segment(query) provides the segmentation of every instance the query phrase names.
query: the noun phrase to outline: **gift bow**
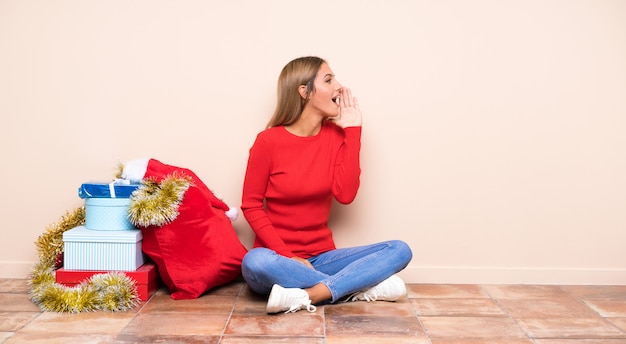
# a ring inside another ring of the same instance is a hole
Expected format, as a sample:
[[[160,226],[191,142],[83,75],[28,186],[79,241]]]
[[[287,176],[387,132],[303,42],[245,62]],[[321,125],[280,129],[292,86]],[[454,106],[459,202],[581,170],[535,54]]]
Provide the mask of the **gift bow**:
[[[108,184],[110,192],[111,198],[116,198],[115,187],[115,185],[130,185],[130,180],[118,178],[117,177],[114,181]]]

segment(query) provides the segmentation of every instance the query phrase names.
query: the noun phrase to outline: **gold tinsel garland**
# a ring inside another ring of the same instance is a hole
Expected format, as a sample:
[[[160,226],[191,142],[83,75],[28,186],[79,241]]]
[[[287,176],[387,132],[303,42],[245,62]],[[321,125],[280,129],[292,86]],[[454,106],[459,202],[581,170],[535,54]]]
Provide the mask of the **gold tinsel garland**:
[[[58,265],[58,258],[63,252],[63,243],[62,236],[65,231],[84,224],[85,220],[85,208],[76,208],[73,212],[66,212],[60,222],[50,225],[45,232],[38,239],[36,243],[40,260],[32,269],[29,283],[31,300],[44,311],[65,312],[75,313],[100,310],[111,311],[124,311],[135,307],[139,302],[136,286],[134,281],[123,273],[113,272],[95,275],[74,287],[68,287],[55,282],[55,272]]]
[[[139,227],[144,227],[155,226],[160,227],[172,222],[179,216],[179,207],[185,193],[192,184],[191,177],[175,173],[171,175],[168,175],[159,182],[151,178],[143,179],[138,189],[134,191],[131,197],[131,202],[128,215],[130,221],[135,225]]]

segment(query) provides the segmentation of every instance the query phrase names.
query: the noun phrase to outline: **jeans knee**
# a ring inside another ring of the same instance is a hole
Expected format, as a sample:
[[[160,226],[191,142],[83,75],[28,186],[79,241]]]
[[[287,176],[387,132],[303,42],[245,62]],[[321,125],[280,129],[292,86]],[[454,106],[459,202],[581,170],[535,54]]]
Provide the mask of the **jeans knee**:
[[[405,263],[405,267],[411,261],[412,257],[412,251],[409,245],[405,242],[401,240],[393,240],[388,243],[394,248],[394,250],[401,261]]]
[[[268,254],[271,254],[271,250],[264,248],[253,248],[246,253],[242,261],[242,271],[246,272],[252,271],[256,272],[261,268],[267,265],[265,262],[267,260]]]
[[[244,257],[242,263],[242,275],[252,291],[261,295],[268,294],[271,287],[271,285],[268,286],[265,281],[268,271],[266,270],[268,265],[268,257],[274,252],[265,248],[255,248],[248,251]]]

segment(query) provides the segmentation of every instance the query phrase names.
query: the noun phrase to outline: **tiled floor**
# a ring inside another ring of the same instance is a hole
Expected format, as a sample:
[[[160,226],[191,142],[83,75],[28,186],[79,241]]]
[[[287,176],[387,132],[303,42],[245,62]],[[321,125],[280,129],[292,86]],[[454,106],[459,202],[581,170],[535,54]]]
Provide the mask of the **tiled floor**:
[[[150,300],[131,311],[118,313],[97,312],[77,314],[44,313],[30,302],[26,280],[0,279],[0,342],[7,343],[276,343],[394,343],[429,343],[438,344],[451,343],[476,344],[480,343],[591,344],[611,344],[626,343],[626,286],[536,286],[514,285],[444,285],[410,284],[408,297],[395,302],[356,302],[319,307],[315,313],[301,311],[294,314],[265,315],[265,300],[251,293],[244,283],[238,282],[219,288],[196,300],[171,300],[166,289],[161,289]]]

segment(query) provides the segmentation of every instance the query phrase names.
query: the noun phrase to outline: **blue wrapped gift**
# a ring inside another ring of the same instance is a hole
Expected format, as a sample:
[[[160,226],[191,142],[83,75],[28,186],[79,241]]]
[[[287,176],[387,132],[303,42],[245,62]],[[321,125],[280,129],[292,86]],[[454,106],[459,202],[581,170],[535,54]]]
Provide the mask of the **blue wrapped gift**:
[[[131,202],[130,198],[85,198],[85,227],[90,230],[113,231],[136,229],[136,228],[130,221],[128,217],[129,208]]]
[[[92,181],[82,184],[78,189],[78,194],[80,198],[130,198],[131,194],[142,184],[138,183],[132,183],[126,180],[121,179],[117,179],[113,181]]]
[[[91,270],[114,271],[135,271],[144,264],[144,258],[141,247],[142,243],[142,234],[140,230],[108,231],[97,231],[88,229],[83,226],[79,226],[67,231],[63,232],[64,254],[64,266],[65,270]]]

